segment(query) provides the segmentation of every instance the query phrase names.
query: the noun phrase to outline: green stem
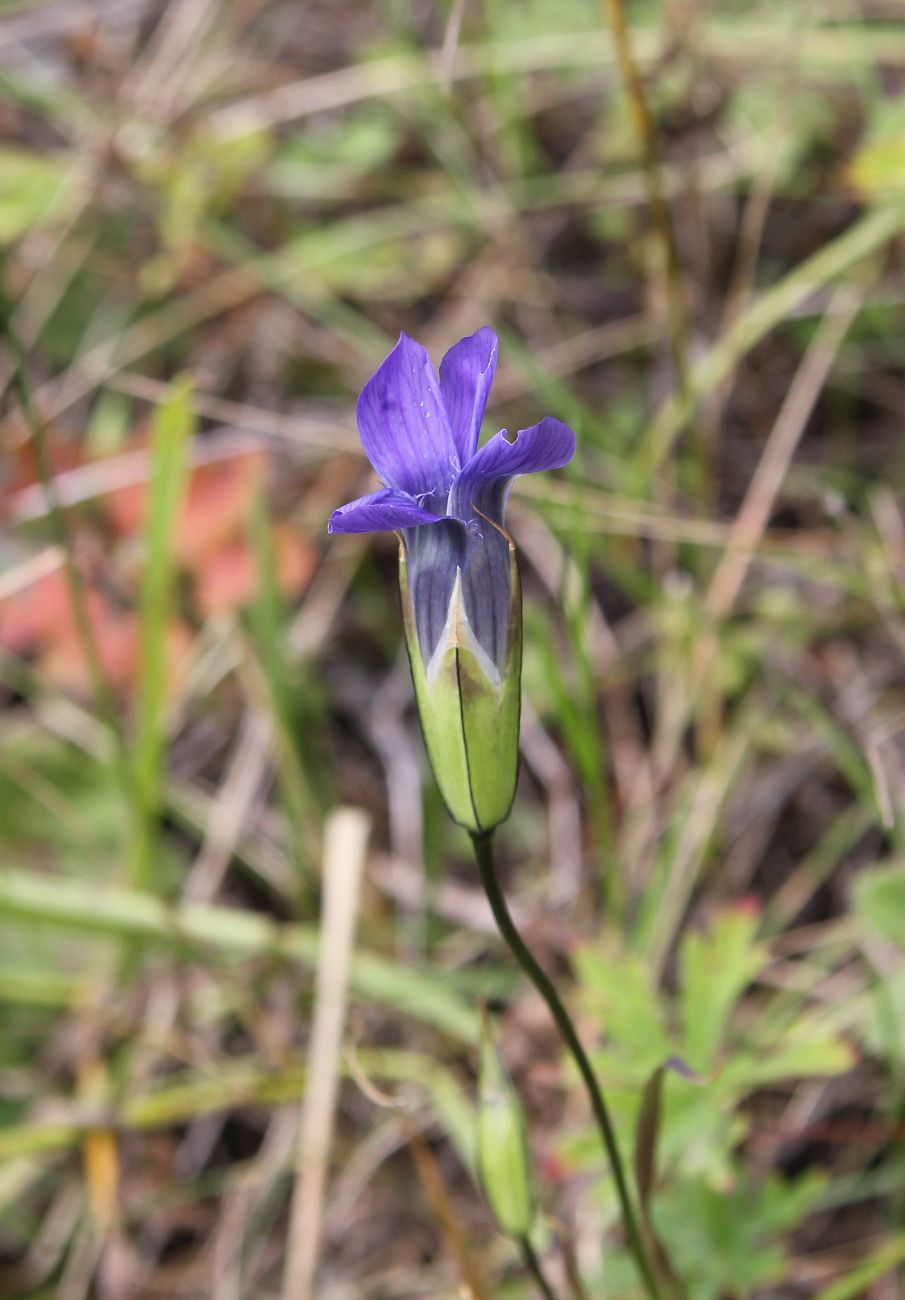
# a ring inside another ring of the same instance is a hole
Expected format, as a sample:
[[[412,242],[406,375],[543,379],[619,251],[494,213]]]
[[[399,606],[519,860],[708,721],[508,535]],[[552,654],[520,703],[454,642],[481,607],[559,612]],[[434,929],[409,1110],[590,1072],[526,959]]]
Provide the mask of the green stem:
[[[561,1035],[577,1066],[584,1082],[612,1171],[628,1243],[650,1300],[663,1300],[662,1293],[644,1245],[630,1193],[610,1114],[593,1069],[568,1013],[553,983],[527,947],[513,921],[496,874],[492,848],[492,831],[472,835],[475,857],[481,880],[499,930],[515,958],[546,1003]]]
[[[557,1300],[556,1294],[546,1277],[539,1259],[528,1237],[523,1235],[518,1241],[526,1269],[532,1276],[545,1300]]]

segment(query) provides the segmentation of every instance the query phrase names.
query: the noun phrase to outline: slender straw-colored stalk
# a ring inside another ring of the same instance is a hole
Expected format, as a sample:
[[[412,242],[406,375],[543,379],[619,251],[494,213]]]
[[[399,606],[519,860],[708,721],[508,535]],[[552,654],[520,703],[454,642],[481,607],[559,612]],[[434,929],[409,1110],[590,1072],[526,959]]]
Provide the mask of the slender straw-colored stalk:
[[[592,1066],[570,1017],[553,983],[525,943],[513,921],[496,873],[492,845],[492,832],[472,835],[475,857],[482,884],[501,934],[515,958],[546,1003],[560,1033],[582,1076],[612,1172],[628,1243],[650,1300],[663,1300],[662,1293],[642,1237],[609,1110]]]
[[[324,893],[315,1002],[308,1057],[307,1084],[296,1153],[297,1179],[291,1206],[288,1245],[282,1292],[284,1300],[312,1300],[320,1251],[329,1158],[332,1144],[338,1095],[342,1041],[346,1012],[350,966],[354,944],[361,884],[370,826],[368,817],[361,809],[346,807],[334,811],[326,822],[324,834],[323,879]]]
[[[616,60],[638,142],[648,195],[648,205],[655,237],[660,247],[670,355],[677,385],[685,403],[692,404],[689,330],[676,235],[665,191],[655,122],[648,103],[642,78],[634,52],[622,0],[603,0],[604,13],[612,34]],[[699,489],[705,485],[707,452],[695,434],[695,469],[701,481],[693,485]]]
[[[640,72],[634,54],[622,0],[603,0],[604,13],[612,34],[616,60],[638,142],[647,185],[649,206],[654,229],[661,249],[666,277],[666,290],[671,352],[677,379],[683,388],[687,379],[688,361],[688,330],[676,239],[670,212],[665,198],[655,124],[647,100]]]

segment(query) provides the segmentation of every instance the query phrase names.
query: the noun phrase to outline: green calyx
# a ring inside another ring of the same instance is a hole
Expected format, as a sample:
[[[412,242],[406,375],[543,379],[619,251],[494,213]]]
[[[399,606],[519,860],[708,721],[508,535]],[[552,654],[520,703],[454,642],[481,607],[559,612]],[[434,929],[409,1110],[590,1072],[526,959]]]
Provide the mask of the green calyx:
[[[514,548],[510,543],[510,608],[507,656],[502,672],[497,672],[476,642],[467,620],[459,580],[454,589],[443,640],[426,665],[418,641],[414,608],[408,582],[405,549],[400,545],[400,582],[406,637],[418,709],[428,754],[442,796],[453,819],[473,834],[490,831],[508,817],[516,788],[521,691],[521,594]]]

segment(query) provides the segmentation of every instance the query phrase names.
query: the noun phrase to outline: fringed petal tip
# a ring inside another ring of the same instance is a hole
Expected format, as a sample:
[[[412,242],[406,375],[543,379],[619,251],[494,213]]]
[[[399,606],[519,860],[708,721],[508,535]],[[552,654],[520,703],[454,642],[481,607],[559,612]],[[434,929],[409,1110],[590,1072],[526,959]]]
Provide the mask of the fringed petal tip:
[[[487,456],[481,465],[475,465],[475,472],[490,478],[501,472],[514,475],[558,469],[570,462],[576,451],[576,436],[573,430],[563,422],[549,415],[535,425],[518,431],[511,439],[503,432],[490,441],[478,454],[476,461],[487,451]]]
[[[457,477],[450,492],[449,511],[465,521],[474,517],[476,510],[502,528],[504,524],[504,509],[509,486],[514,478],[520,475],[561,468],[573,458],[576,447],[576,436],[571,428],[553,417],[546,417],[537,424],[521,430],[510,440],[505,431],[499,432],[480,449]]]

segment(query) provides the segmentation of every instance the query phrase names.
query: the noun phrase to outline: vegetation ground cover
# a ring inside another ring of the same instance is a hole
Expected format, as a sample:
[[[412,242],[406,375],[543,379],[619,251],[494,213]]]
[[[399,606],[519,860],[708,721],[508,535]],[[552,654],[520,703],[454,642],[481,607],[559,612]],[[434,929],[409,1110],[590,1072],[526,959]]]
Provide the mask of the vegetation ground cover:
[[[905,552],[902,346],[905,26],[894,0],[841,0],[830,5],[576,0],[294,3],[289,0],[5,0],[0,7],[0,246],[3,256],[0,447],[0,1294],[11,1297],[323,1297],[327,1300],[526,1299],[537,1292],[516,1247],[497,1230],[476,1178],[474,1134],[481,1001],[494,1010],[500,1048],[525,1104],[542,1215],[535,1248],[562,1296],[640,1295],[580,1082],[496,936],[464,835],[450,824],[422,755],[399,616],[393,539],[326,537],[330,511],[374,486],[355,429],[354,398],[403,329],[441,353],[486,322],[500,333],[501,361],[484,433],[556,414],[578,432],[578,456],[562,474],[519,483],[509,512],[525,591],[524,698],[517,807],[496,846],[513,911],[573,1012],[609,1095],[625,1153],[689,1299],[895,1298],[905,1290],[905,865]],[[642,1100],[660,1066],[684,1062],[664,1076],[655,1156]]]

